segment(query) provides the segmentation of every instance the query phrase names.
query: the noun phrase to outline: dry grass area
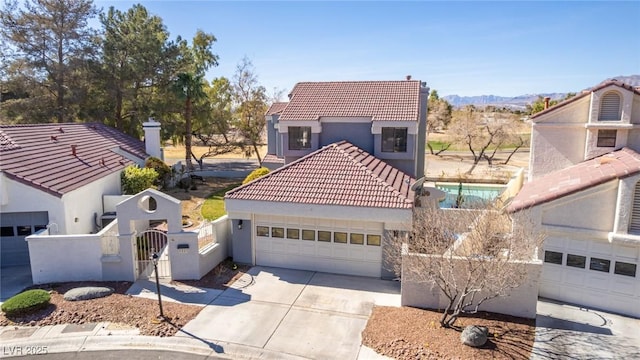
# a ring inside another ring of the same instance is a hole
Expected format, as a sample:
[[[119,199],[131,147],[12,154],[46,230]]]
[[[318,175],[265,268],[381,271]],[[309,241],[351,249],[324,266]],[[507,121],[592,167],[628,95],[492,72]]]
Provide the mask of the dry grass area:
[[[165,144],[163,148],[164,154],[165,159],[184,159],[185,155],[185,150],[183,145],[179,145],[175,146],[169,144]],[[247,159],[245,153],[237,149],[236,151],[226,154],[216,156],[211,158],[226,159]],[[195,156],[199,158],[208,151],[208,147],[204,146],[192,146],[192,151]],[[261,157],[264,157],[267,151],[267,145],[258,147]],[[255,159],[255,154],[250,157]]]
[[[160,336],[172,336],[188,322],[197,316],[202,307],[193,305],[188,305],[165,301],[162,306],[167,321],[158,321],[159,310],[157,301],[143,298],[134,297],[126,294],[131,282],[70,282],[65,283],[43,285],[33,287],[49,290],[51,294],[51,304],[46,308],[28,315],[7,317],[4,313],[0,313],[0,326],[18,325],[39,326],[67,324],[81,324],[103,322],[109,322],[132,328],[138,328],[141,335]],[[245,266],[234,267],[232,261],[226,260],[211,271],[200,280],[184,282],[197,287],[209,287],[219,289],[226,289],[249,268]],[[80,301],[67,301],[63,299],[64,293],[70,289],[84,286],[105,286],[114,289],[114,293],[106,297],[102,298]]]
[[[397,359],[529,359],[535,334],[535,320],[519,318],[504,315],[482,312],[475,315],[461,318],[456,322],[456,326],[463,328],[468,325],[479,325],[488,326],[490,333],[490,338],[483,348],[473,348],[462,344],[460,340],[460,331],[441,328],[439,324],[441,313],[435,311],[406,307],[381,307],[375,306],[366,327],[362,334],[363,344],[373,349],[380,354]]]
[[[196,189],[185,190],[177,187],[172,189],[163,190],[165,193],[181,201],[183,217],[187,217],[192,223],[191,227],[193,228],[198,226],[203,220],[200,210],[206,198],[210,196],[217,191],[225,188],[232,184],[237,183],[238,179],[206,177],[204,182],[195,181]]]

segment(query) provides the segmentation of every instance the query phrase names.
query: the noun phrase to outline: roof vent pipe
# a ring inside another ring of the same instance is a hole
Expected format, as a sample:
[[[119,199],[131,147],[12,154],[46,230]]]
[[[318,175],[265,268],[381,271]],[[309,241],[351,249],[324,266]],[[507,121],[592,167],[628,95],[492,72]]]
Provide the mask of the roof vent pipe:
[[[412,77],[411,75],[407,75],[406,78],[407,81],[410,81]]]
[[[77,156],[77,145],[71,145],[71,150],[72,156]]]
[[[544,108],[545,110],[549,108],[550,97],[545,97],[544,100]]]

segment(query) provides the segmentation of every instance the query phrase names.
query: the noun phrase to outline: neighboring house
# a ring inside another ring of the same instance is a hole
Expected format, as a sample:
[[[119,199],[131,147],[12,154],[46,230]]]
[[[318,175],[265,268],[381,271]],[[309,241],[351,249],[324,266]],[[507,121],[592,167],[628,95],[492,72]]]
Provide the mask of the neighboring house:
[[[399,231],[410,230],[414,200],[414,178],[348,142],[342,141],[324,147],[278,169],[261,178],[228,192],[225,197],[225,206],[232,221],[232,247],[234,261],[259,265],[377,277],[393,277],[389,264],[385,262],[385,239]]]
[[[76,123],[19,125],[0,125],[0,180],[1,266],[29,265],[29,252],[25,237],[48,226],[50,234],[79,234],[95,232],[103,211],[103,195],[121,195],[120,172],[130,164],[143,165],[149,153],[159,155],[159,122],[146,123],[145,131],[148,146],[158,147],[154,150],[145,151],[145,143],[102,124]]]
[[[625,147],[640,151],[640,90],[616,80],[609,80],[570,99],[536,114],[531,117],[533,122],[529,174],[530,180],[540,176]]]
[[[334,82],[302,82],[295,85],[287,103],[274,103],[266,113],[268,145],[268,154],[263,164],[272,169],[290,163],[327,145],[345,140],[415,178],[424,176],[427,108],[429,90],[423,82],[412,80],[408,77],[406,81],[356,81]]]
[[[533,117],[532,149],[530,165],[530,180],[515,197],[509,207],[510,211],[529,211],[532,223],[547,235],[541,256],[544,262],[539,291],[540,296],[561,300],[633,316],[640,317],[640,169],[640,91],[617,81],[608,81],[587,92],[537,114]]]
[[[234,260],[242,263],[377,277],[394,277],[385,249],[386,239],[410,228],[415,197],[413,185],[424,173],[424,159],[428,89],[425,83],[408,79],[404,81],[303,82],[296,84],[286,103],[274,103],[266,113],[268,145],[268,152],[263,165],[275,170],[266,176],[228,192],[225,197],[225,205],[232,222],[232,246]]]

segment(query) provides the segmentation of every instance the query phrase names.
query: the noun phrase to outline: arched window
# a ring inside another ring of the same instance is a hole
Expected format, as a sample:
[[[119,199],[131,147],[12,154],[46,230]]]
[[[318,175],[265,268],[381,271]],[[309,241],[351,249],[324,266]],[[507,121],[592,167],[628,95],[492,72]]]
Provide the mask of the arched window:
[[[621,104],[621,97],[617,92],[611,91],[604,94],[601,99],[598,120],[601,121],[617,121],[621,120],[621,110],[620,112]]]
[[[640,234],[640,181],[636,184],[634,194],[631,217],[629,227],[629,233]]]

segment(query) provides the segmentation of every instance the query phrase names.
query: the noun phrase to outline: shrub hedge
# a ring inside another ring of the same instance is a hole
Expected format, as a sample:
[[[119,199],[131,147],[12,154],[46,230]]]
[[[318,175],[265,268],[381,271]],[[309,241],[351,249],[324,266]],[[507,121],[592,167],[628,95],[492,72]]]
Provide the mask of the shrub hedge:
[[[34,289],[32,290],[27,290],[12,297],[2,304],[1,309],[6,315],[13,315],[27,313],[47,307],[49,305],[50,295],[47,291],[40,289]]]
[[[261,167],[253,171],[246,177],[242,183],[243,184],[245,184],[249,182],[259,178],[269,173],[269,169],[265,167]]]

